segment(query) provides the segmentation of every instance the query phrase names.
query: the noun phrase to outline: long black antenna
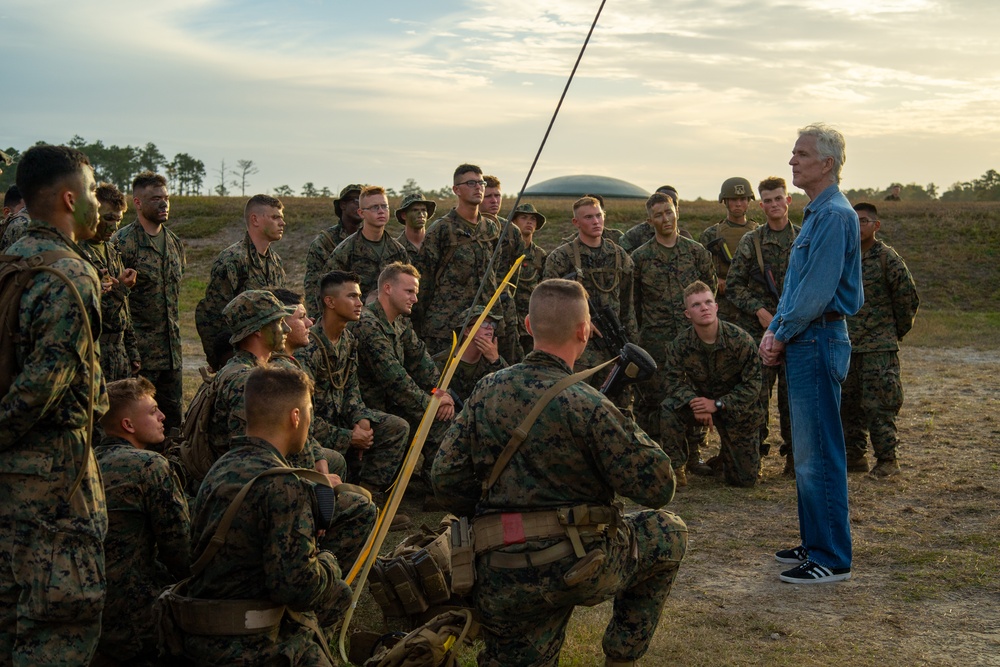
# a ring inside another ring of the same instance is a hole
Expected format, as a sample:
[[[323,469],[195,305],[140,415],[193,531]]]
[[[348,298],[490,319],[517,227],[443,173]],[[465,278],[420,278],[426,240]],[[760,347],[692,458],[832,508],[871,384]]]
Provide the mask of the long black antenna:
[[[512,211],[517,207],[530,180],[566,96],[607,0],[601,0],[600,5],[560,97],[550,121],[513,206]],[[487,277],[492,270],[503,240],[508,231],[513,216],[509,216],[502,228],[493,252],[487,266],[486,273]],[[458,339],[460,343],[472,316],[472,309],[471,307],[463,322]],[[486,281],[482,280],[472,303],[473,307],[480,301]],[[451,359],[450,353],[445,362],[446,368]]]

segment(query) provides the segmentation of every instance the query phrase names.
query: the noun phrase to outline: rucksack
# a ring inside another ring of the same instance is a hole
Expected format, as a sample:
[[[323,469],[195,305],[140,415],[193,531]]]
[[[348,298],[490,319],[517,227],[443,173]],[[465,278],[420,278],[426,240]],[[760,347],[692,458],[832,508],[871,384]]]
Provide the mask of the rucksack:
[[[214,412],[214,405],[221,383],[222,371],[213,374],[204,366],[200,371],[203,381],[192,400],[183,419],[180,429],[180,435],[175,439],[168,452],[168,458],[182,469],[185,488],[190,496],[196,496],[198,488],[217,457],[211,446],[208,431]]]

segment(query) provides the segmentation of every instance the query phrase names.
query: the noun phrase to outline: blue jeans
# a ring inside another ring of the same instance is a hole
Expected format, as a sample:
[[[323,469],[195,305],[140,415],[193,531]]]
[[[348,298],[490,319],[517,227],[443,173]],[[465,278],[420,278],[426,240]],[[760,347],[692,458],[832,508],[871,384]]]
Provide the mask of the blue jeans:
[[[853,559],[848,507],[845,443],[840,415],[841,387],[849,370],[851,349],[845,320],[831,322],[816,321],[788,343],[785,352],[786,371],[796,478],[800,535],[810,560],[830,568],[849,568]]]

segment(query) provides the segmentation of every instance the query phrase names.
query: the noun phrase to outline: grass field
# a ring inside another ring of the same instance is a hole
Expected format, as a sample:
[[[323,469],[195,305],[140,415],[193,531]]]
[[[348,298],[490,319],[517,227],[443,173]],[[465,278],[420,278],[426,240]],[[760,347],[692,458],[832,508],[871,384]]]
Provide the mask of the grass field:
[[[644,665],[957,665],[1000,665],[1000,421],[997,416],[1000,405],[1000,298],[1000,204],[879,203],[884,238],[899,251],[914,274],[921,297],[921,311],[901,353],[907,398],[899,420],[903,475],[879,482],[857,474],[849,479],[856,576],[848,583],[817,587],[781,585],[772,551],[796,543],[795,482],[780,476],[782,460],[766,457],[762,482],[752,490],[731,489],[704,478],[692,478],[669,507],[689,523],[690,547]],[[217,252],[242,235],[241,202],[235,198],[173,198],[170,224],[185,242],[189,258],[181,305],[189,396],[202,358],[194,327],[194,306],[204,293],[210,265]],[[287,236],[277,246],[293,284],[301,285],[305,249],[318,231],[334,221],[330,199],[286,199]],[[561,665],[602,665],[600,638],[611,611],[608,603],[574,614]],[[535,199],[533,203],[549,218],[537,241],[548,249],[571,232],[571,201]],[[721,204],[701,201],[681,203],[680,223],[696,235],[723,216]],[[608,201],[609,224],[624,230],[644,217],[641,201]],[[366,595],[353,626],[377,626],[382,618]],[[435,526],[441,514],[421,514],[414,517]],[[468,651],[462,664],[474,665],[474,651]]]

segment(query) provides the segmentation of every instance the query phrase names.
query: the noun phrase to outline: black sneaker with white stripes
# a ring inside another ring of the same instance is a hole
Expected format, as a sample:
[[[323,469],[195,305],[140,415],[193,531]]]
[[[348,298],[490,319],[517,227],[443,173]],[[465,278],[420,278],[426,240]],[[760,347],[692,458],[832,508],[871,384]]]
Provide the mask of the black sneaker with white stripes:
[[[796,584],[811,584],[828,583],[849,580],[851,576],[851,568],[829,568],[808,560],[799,566],[780,574],[780,581]]]
[[[803,563],[807,560],[807,550],[802,546],[798,546],[793,548],[780,550],[775,553],[775,560],[780,563],[791,564],[797,565]]]

